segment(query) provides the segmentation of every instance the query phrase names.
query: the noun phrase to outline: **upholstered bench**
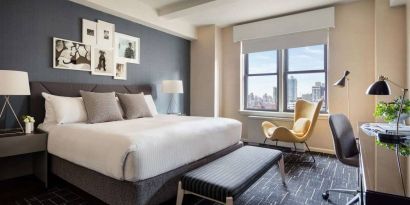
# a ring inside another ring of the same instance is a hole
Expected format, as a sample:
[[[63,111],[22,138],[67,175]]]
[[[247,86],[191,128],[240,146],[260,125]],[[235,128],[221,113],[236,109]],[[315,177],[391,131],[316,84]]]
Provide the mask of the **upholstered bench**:
[[[201,167],[184,174],[178,186],[177,201],[177,205],[181,205],[183,200],[184,194],[192,194],[220,203],[225,203],[228,205],[233,205],[233,200],[239,196],[276,163],[278,163],[280,172],[282,179],[282,183],[285,184],[284,163],[282,153],[281,151],[271,149],[252,146],[245,146],[238,149],[233,152],[222,157]]]

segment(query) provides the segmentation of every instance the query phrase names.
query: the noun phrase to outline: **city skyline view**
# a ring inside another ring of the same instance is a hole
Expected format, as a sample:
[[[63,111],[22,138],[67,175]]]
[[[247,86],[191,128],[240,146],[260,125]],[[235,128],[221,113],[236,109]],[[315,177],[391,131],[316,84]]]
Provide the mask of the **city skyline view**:
[[[305,99],[311,101],[317,101],[318,98],[325,97],[326,88],[325,87],[325,80],[324,65],[325,61],[324,56],[324,45],[315,45],[317,46],[312,46],[288,49],[288,67],[289,73],[284,76],[286,76],[287,96],[287,101],[288,109],[293,109],[294,103],[297,99]],[[277,84],[278,78],[277,73],[277,51],[264,51],[266,52],[248,53],[248,72],[251,76],[248,76],[247,83],[247,108],[256,109],[277,110]],[[319,71],[314,73],[296,73],[292,74],[293,71],[307,71]],[[258,74],[256,77],[251,75],[253,74]]]

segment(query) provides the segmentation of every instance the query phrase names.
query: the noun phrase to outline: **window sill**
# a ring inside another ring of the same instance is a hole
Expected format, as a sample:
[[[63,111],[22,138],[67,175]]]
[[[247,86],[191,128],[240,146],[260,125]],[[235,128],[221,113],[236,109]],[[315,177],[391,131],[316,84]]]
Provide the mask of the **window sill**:
[[[292,112],[275,112],[263,111],[245,110],[241,110],[238,112],[242,115],[248,116],[248,117],[256,119],[272,119],[272,118],[276,119],[289,120],[293,120],[294,116],[294,113]],[[325,113],[320,113],[318,119],[319,120],[328,120],[329,114]]]

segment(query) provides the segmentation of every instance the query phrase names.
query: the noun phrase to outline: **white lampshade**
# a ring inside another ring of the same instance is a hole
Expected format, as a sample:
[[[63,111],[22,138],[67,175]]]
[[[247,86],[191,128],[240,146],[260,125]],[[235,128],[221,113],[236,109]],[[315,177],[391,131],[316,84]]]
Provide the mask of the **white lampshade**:
[[[18,71],[10,70],[0,70],[0,95],[6,96],[19,95],[30,95],[29,81],[27,72]]]
[[[162,82],[162,92],[167,93],[183,93],[183,84],[181,80],[165,80],[163,81]]]

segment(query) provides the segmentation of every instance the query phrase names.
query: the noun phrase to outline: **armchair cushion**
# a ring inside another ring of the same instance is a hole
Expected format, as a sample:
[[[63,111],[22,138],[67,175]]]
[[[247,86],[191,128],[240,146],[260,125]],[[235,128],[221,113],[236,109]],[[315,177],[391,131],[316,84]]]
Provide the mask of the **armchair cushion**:
[[[301,135],[303,136],[308,131],[311,121],[307,118],[299,118],[299,119],[295,121],[292,131],[297,135]]]

